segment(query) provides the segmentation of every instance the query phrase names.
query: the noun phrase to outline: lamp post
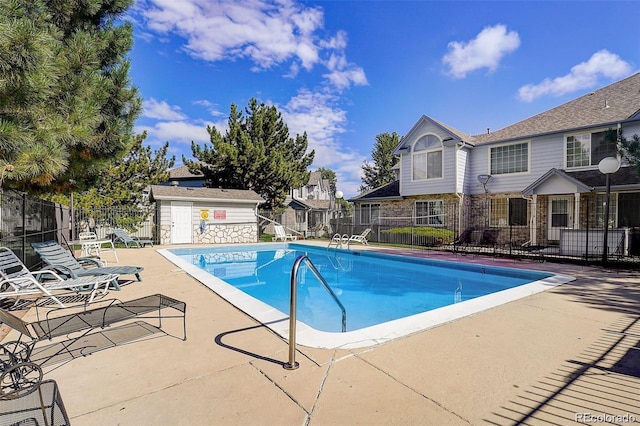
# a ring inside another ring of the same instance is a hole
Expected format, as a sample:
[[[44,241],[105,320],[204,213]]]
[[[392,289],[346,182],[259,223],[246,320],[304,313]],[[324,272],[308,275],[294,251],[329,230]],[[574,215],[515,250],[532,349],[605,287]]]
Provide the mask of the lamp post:
[[[606,196],[604,216],[603,247],[602,260],[603,264],[607,264],[608,254],[608,235],[609,221],[610,199],[610,189],[611,185],[610,180],[610,175],[617,172],[620,167],[620,161],[615,157],[606,157],[601,160],[598,165],[598,170],[606,176]]]
[[[343,197],[343,192],[339,190],[335,192],[335,198],[338,209],[337,210],[336,232],[339,232],[340,219],[341,213],[341,205],[340,201]]]

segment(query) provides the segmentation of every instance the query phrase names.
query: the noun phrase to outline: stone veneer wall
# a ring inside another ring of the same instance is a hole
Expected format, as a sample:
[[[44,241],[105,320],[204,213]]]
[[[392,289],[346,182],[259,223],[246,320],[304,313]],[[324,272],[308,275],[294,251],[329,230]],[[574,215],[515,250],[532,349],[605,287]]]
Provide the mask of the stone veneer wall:
[[[237,243],[256,243],[258,232],[257,224],[253,223],[247,224],[208,224],[204,232],[200,232],[199,224],[193,227],[193,243],[198,244],[214,244]],[[160,243],[164,245],[171,244],[171,225],[164,225],[160,227]]]
[[[253,223],[249,224],[208,224],[204,232],[200,232],[199,226],[194,226],[193,233],[193,243],[210,244],[241,243],[253,243],[257,242],[257,237],[258,233],[257,224]]]

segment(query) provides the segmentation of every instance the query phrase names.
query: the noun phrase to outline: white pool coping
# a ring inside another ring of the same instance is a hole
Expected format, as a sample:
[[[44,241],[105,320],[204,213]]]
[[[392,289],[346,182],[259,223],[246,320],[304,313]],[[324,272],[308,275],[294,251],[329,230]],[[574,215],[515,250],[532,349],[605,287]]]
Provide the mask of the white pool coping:
[[[377,345],[404,336],[429,329],[491,308],[541,292],[576,279],[572,276],[547,272],[552,276],[516,287],[402,318],[353,331],[348,331],[343,333],[318,331],[299,321],[296,322],[296,343],[307,347],[329,349],[344,349],[359,348]],[[157,249],[159,253],[194,278],[236,307],[263,324],[287,340],[289,339],[289,315],[251,296],[172,253],[167,249]]]

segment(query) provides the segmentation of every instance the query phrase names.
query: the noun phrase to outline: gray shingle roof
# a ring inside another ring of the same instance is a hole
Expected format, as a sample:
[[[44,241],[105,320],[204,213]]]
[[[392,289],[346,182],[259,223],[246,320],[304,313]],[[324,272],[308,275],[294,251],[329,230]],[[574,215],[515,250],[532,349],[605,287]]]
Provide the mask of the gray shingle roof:
[[[250,190],[227,189],[215,188],[197,188],[173,186],[151,185],[151,198],[157,200],[181,200],[204,201],[222,201],[254,203],[260,203],[265,201],[254,191]]]
[[[170,179],[187,178],[202,178],[203,174],[199,171],[195,174],[190,172],[187,166],[184,165],[170,170],[169,172],[170,176]]]
[[[483,143],[516,139],[557,132],[596,126],[606,126],[630,119],[640,111],[640,72],[634,75],[554,108],[494,132],[473,136],[470,141],[476,143]]]
[[[399,179],[393,182],[374,189],[370,191],[347,200],[352,202],[356,201],[360,201],[390,199],[403,199],[400,195],[399,186]]]

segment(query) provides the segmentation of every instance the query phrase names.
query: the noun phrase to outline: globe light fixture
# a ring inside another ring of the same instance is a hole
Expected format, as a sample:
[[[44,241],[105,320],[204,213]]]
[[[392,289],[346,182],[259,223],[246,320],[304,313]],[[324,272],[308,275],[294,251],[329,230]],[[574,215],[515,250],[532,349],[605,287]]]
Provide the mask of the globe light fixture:
[[[606,157],[601,160],[598,165],[598,170],[606,176],[606,199],[604,209],[605,218],[604,219],[603,242],[602,264],[606,264],[608,259],[608,234],[609,222],[610,200],[610,189],[611,185],[610,180],[610,175],[617,172],[620,167],[620,162],[618,158],[614,157]]]

